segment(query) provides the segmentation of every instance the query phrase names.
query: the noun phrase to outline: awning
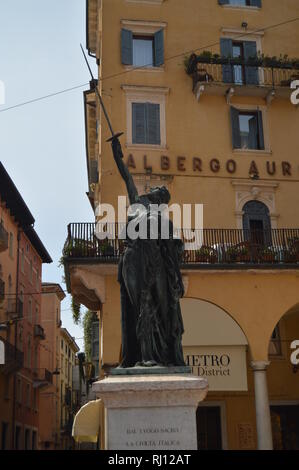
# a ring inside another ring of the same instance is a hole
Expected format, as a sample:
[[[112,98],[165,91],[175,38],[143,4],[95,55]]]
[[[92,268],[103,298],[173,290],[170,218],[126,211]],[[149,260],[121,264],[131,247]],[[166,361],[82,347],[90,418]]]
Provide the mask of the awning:
[[[83,442],[97,443],[99,435],[100,428],[102,420],[103,404],[101,400],[94,400],[89,402],[81,408],[75,416],[72,431],[72,435],[76,442],[80,443]]]

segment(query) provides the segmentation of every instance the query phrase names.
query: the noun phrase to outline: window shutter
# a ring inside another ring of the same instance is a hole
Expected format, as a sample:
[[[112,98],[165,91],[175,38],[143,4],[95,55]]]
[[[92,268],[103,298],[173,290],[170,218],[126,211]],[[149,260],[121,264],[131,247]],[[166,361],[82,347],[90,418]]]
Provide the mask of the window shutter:
[[[221,5],[229,4],[229,0],[218,0],[218,3]]]
[[[233,107],[230,108],[231,116],[232,136],[233,148],[241,148],[241,138],[240,133],[239,114],[239,110]]]
[[[162,29],[155,33],[154,38],[154,56],[155,54],[154,61],[154,65],[158,67],[164,64],[164,33],[163,29]]]
[[[122,29],[121,34],[121,56],[122,64],[127,65],[133,65],[133,35],[132,31],[124,29]]]
[[[258,141],[258,125],[256,116],[253,116],[249,121],[249,143],[248,148],[251,149],[257,149],[259,144]]]
[[[132,140],[133,144],[146,144],[146,105],[143,103],[132,103]]]
[[[245,71],[246,81],[247,84],[257,85],[259,84],[258,71],[258,67],[254,67],[250,66],[251,67],[245,67]],[[256,42],[252,41],[244,41],[244,54],[245,60],[247,60],[254,57],[257,57],[257,49]]]
[[[262,4],[262,0],[251,0],[250,4],[252,5],[250,6],[255,6],[261,8]]]
[[[232,39],[221,38],[220,42],[220,46],[221,56],[226,57],[232,57],[233,51]],[[233,70],[232,66],[230,64],[222,66],[223,82],[228,83],[232,83],[233,81]]]
[[[147,120],[147,143],[153,145],[160,145],[161,143],[160,130],[160,105],[158,104],[147,103],[146,106],[147,114],[146,112],[147,117],[146,122]]]
[[[259,149],[261,150],[265,150],[264,136],[263,125],[263,118],[262,111],[258,111],[257,115],[258,125],[258,135]]]

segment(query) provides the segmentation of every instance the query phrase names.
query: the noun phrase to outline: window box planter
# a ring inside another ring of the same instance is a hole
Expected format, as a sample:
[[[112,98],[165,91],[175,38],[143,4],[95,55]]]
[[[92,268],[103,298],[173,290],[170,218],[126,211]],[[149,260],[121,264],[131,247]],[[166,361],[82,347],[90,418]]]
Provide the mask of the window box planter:
[[[217,254],[215,249],[211,247],[207,246],[202,246],[200,249],[195,252],[195,261],[201,263],[209,263],[213,264],[216,263],[217,259]]]

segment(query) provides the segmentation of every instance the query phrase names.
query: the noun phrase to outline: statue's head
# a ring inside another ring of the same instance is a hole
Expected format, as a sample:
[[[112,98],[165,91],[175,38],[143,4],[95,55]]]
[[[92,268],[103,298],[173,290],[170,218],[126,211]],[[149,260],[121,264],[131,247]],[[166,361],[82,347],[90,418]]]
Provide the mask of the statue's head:
[[[151,203],[160,205],[161,204],[168,204],[171,197],[168,189],[164,186],[160,187],[157,187],[151,188],[149,193],[146,195],[150,200]]]

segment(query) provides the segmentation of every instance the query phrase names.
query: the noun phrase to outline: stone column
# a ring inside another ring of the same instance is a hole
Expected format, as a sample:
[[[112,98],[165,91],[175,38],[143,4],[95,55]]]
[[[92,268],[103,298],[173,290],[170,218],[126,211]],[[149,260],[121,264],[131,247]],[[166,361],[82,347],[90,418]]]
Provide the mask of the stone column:
[[[258,444],[258,450],[272,450],[273,448],[272,430],[268,392],[267,381],[267,368],[270,363],[266,361],[254,361],[251,365],[254,372],[255,399],[256,411],[257,436]]]

